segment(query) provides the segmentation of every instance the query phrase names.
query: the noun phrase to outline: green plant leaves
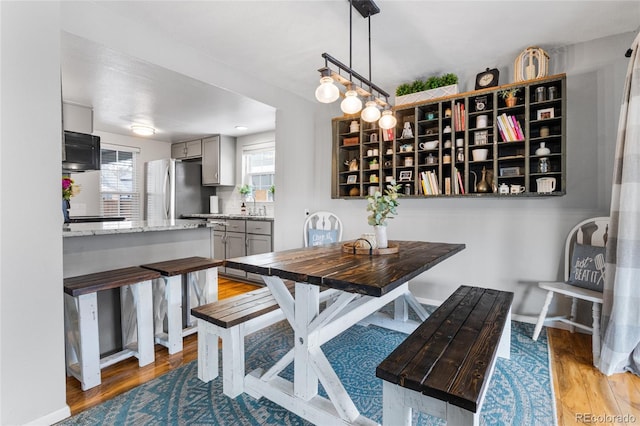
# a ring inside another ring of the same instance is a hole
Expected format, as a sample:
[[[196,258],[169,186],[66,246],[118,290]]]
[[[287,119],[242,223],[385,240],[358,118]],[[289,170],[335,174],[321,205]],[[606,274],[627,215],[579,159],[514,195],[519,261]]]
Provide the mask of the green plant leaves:
[[[396,90],[396,96],[400,96],[446,86],[458,83],[458,78],[456,74],[450,73],[439,76],[432,76],[424,81],[418,79],[411,83],[404,83],[398,86]]]

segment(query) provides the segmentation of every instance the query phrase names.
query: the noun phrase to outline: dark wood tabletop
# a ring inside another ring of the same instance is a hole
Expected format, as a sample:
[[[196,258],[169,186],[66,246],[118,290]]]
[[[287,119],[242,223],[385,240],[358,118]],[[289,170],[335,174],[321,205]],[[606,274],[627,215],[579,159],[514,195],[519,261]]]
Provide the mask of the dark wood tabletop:
[[[262,275],[269,275],[291,280],[329,287],[345,291],[379,297],[464,249],[465,244],[413,241],[390,241],[399,245],[399,253],[393,254],[368,256],[370,255],[346,253],[342,251],[343,242],[327,245],[294,249],[229,259],[225,263],[227,267],[238,269]]]

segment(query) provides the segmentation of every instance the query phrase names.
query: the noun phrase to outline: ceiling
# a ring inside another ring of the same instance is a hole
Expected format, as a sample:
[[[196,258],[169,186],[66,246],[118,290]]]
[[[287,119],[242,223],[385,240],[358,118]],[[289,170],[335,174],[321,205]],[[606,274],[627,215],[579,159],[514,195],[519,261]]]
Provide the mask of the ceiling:
[[[637,30],[640,23],[640,1],[421,1],[377,0],[381,12],[371,18],[372,80],[392,95],[399,83],[453,71],[466,82],[485,68],[511,63],[524,48],[534,45],[553,53],[568,45]],[[255,74],[256,78],[313,101],[319,77],[317,69],[324,65],[320,53],[326,52],[349,65],[349,6],[346,0],[220,1],[109,1],[95,3],[136,23],[153,28],[234,68]],[[235,136],[275,129],[275,110],[271,107],[110,50],[66,33],[62,40],[63,98],[67,100],[94,107],[94,128],[127,135],[132,122],[148,123],[159,129],[153,139],[176,141],[213,133],[220,133]],[[368,76],[368,23],[354,10],[352,69]],[[250,127],[245,131],[237,131],[236,124]],[[510,76],[500,76],[501,83],[508,82]]]

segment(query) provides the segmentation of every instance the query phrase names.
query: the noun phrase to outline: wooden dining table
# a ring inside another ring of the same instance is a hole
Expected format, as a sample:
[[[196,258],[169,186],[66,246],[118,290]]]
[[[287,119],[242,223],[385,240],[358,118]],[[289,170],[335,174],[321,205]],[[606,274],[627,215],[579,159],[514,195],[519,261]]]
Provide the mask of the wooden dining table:
[[[412,324],[408,317],[408,308],[414,310],[422,322],[429,316],[409,289],[409,281],[465,248],[465,244],[415,241],[390,241],[390,246],[397,245],[398,253],[381,255],[357,254],[343,250],[343,243],[295,249],[230,259],[226,260],[226,266],[261,275],[294,331],[294,347],[271,367],[266,370],[258,368],[245,376],[244,391],[255,398],[265,397],[314,424],[353,424],[372,425],[376,422],[360,414],[322,350],[321,345],[378,311],[391,302],[395,302],[393,315],[380,321],[381,325],[410,332],[418,323]],[[336,292],[332,302],[320,311],[320,291]],[[293,362],[294,369],[293,383],[277,375]],[[295,280],[295,291],[292,295],[283,280]],[[318,383],[322,385],[329,399],[318,395]]]

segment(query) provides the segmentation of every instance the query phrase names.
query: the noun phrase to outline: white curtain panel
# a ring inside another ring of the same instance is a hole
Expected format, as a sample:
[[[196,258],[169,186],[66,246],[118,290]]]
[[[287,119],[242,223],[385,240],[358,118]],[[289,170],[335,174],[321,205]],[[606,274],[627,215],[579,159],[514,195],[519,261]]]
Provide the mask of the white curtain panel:
[[[606,277],[603,296],[602,337],[602,345],[599,369],[606,375],[628,371],[640,376],[640,51],[640,33],[631,46],[632,52],[627,74],[618,130],[615,159],[610,216],[610,226],[606,257]]]

